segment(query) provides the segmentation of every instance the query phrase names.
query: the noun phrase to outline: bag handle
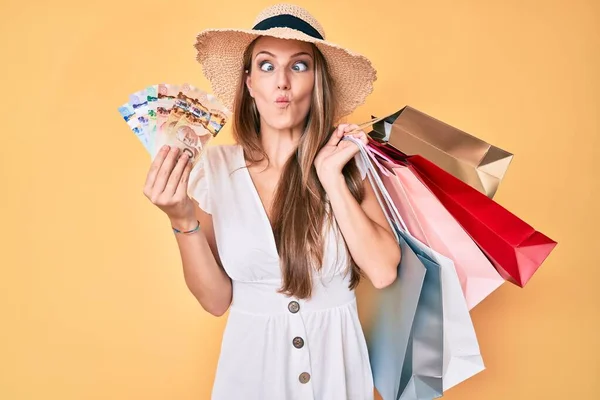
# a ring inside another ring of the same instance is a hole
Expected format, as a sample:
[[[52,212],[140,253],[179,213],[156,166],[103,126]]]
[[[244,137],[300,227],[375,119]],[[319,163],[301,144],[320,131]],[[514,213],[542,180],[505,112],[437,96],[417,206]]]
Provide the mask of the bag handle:
[[[369,147],[378,149],[381,152],[387,155],[391,158],[391,157],[395,157],[399,158],[395,161],[406,162],[408,155],[403,153],[396,148],[389,144],[388,142],[384,143],[379,142],[370,138],[369,141]]]
[[[369,151],[370,151],[374,153],[378,156],[382,158],[384,160],[391,163],[394,163],[394,161],[389,157],[382,152],[376,147],[370,144],[368,145]]]
[[[394,231],[395,236],[399,240],[398,235],[395,231],[392,221],[396,223],[396,227],[403,230],[404,234],[408,232],[407,227],[380,178],[371,160],[375,158],[375,157],[361,141],[351,136],[345,136],[342,140],[350,140],[358,146],[363,160],[367,169],[367,175],[375,190],[374,191],[378,201],[390,225]],[[385,204],[381,199],[382,196]]]
[[[373,176],[377,182],[378,185],[386,202],[392,211],[391,213],[394,218],[395,222],[400,226],[405,233],[408,233],[408,228],[391,197],[388,192],[380,177],[373,168]],[[369,151],[369,149],[360,142],[362,149],[363,154],[365,154],[369,162],[374,159],[377,163],[375,155]]]
[[[387,169],[389,168],[384,167],[379,161],[376,157],[374,157],[372,153],[369,153],[369,155],[371,158],[371,159],[375,164],[382,174],[386,176],[389,176],[393,173]],[[388,161],[385,157],[384,159],[387,161]]]
[[[397,227],[391,220],[390,209],[384,205],[381,198],[379,193],[381,189],[377,183],[373,182],[373,167],[368,158],[363,151],[362,144],[363,143],[351,136],[344,136],[341,140],[349,140],[355,143],[359,148],[361,157],[365,166],[367,176],[372,186],[373,186],[375,195],[380,206],[381,207],[385,217],[393,232],[397,242],[400,240],[398,235],[396,231]]]

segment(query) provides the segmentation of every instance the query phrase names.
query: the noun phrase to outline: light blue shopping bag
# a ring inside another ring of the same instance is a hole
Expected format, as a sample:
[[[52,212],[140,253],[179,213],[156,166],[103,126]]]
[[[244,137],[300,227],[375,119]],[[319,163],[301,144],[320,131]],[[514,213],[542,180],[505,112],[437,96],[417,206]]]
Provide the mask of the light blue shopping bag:
[[[476,335],[453,261],[438,253],[412,236],[409,232],[378,174],[376,167],[371,161],[371,156],[362,144],[352,137],[346,137],[359,145],[363,164],[381,206],[401,248],[403,259],[399,267],[398,278],[394,284],[375,295],[375,301],[371,308],[380,307],[369,327],[368,345],[371,356],[375,386],[385,400],[421,400],[439,398],[444,391],[476,374],[484,369]],[[420,283],[415,276],[422,276]],[[415,271],[421,271],[419,275],[415,275]],[[381,167],[382,174],[387,172]]]

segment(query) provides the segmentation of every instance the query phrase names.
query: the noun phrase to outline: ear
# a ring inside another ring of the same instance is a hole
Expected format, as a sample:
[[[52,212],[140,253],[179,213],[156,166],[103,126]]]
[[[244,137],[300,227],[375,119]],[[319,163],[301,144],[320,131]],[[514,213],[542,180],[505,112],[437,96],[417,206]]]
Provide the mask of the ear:
[[[250,74],[248,70],[245,71],[246,77],[245,82],[249,92],[250,96],[253,97],[252,85],[251,78]]]

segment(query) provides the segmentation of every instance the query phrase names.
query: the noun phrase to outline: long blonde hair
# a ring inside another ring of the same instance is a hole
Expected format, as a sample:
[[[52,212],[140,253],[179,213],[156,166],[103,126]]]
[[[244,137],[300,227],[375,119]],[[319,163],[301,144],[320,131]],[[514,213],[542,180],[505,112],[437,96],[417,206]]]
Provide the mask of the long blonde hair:
[[[313,164],[316,156],[329,139],[333,131],[333,119],[335,103],[333,85],[325,59],[316,46],[312,45],[314,54],[315,80],[312,96],[312,103],[306,120],[304,132],[300,138],[297,150],[288,160],[277,185],[272,205],[272,226],[277,248],[282,265],[283,284],[280,292],[300,298],[310,298],[312,290],[311,268],[320,269],[323,260],[324,242],[323,228],[325,220],[332,221],[332,215],[328,211],[326,194],[318,178]],[[246,75],[243,73],[235,99],[232,126],[233,137],[242,147],[251,165],[268,158],[261,145],[260,138],[260,116],[245,82]],[[361,203],[363,196],[362,182],[356,165],[352,159],[344,168],[342,172],[353,196]],[[355,288],[360,279],[361,271],[349,255],[351,274],[349,289]],[[246,50],[243,56],[244,71],[251,72],[251,59],[255,41]]]

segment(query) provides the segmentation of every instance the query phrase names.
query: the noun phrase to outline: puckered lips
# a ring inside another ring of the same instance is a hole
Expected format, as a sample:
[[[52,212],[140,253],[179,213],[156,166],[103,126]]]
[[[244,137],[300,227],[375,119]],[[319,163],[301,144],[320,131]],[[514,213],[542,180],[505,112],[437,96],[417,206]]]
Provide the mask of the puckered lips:
[[[276,98],[275,103],[276,106],[283,109],[290,105],[291,101],[289,97],[290,96],[281,95]]]

